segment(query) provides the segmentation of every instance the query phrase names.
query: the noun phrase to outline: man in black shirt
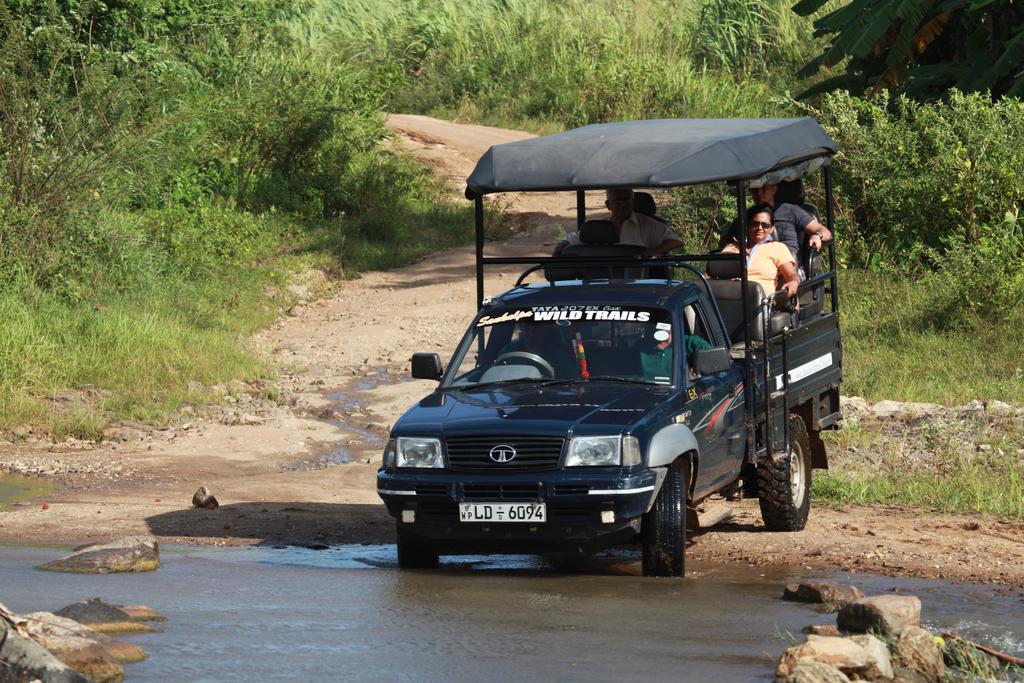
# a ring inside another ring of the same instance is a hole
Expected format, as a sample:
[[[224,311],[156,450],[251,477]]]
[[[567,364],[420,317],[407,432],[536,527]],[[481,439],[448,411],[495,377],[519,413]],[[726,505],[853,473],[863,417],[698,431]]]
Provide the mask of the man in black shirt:
[[[755,204],[767,204],[773,207],[776,239],[788,247],[794,258],[798,258],[802,237],[805,233],[809,235],[808,242],[815,250],[820,251],[823,242],[831,238],[831,232],[811,214],[796,204],[784,203],[775,203],[775,195],[779,186],[773,183],[749,189]],[[734,225],[721,239],[719,249],[733,239]]]
[[[778,189],[778,184],[770,183],[750,190],[753,199],[755,204],[765,203],[772,206],[778,239],[789,248],[794,257],[798,255],[801,239],[804,233],[808,233],[810,246],[816,250],[821,251],[822,242],[831,238],[831,232],[808,212],[795,204],[775,202],[775,195]]]

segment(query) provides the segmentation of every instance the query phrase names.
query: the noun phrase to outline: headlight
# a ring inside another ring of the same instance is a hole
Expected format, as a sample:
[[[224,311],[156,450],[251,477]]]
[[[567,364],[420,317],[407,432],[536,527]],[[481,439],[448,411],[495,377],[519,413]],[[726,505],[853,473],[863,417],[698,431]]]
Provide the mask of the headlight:
[[[621,436],[600,436],[576,437],[571,440],[566,461],[566,467],[579,466],[618,466],[622,460],[620,450]]]
[[[396,445],[396,465],[400,468],[406,467],[411,468],[444,468],[441,444],[439,439],[433,438],[407,437],[398,437]]]

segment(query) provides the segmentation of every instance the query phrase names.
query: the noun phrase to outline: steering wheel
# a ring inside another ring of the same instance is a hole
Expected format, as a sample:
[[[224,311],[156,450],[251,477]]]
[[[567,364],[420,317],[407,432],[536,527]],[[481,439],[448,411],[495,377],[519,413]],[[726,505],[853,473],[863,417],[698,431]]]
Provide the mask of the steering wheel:
[[[553,378],[556,374],[553,366],[540,356],[531,352],[519,351],[514,351],[503,354],[495,359],[494,364],[499,364],[503,361],[514,359],[524,360],[538,369],[545,378]]]

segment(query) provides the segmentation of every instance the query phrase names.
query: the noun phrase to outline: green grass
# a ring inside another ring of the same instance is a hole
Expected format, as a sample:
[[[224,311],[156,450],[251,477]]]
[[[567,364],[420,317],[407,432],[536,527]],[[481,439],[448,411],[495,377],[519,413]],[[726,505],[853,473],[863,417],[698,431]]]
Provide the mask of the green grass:
[[[1015,318],[989,320],[972,315],[966,308],[947,310],[938,306],[940,292],[935,278],[907,278],[888,276],[857,269],[847,269],[840,274],[841,316],[845,356],[843,393],[875,400],[919,401],[955,405],[974,400],[1000,400],[1024,405],[1024,360],[1020,353],[1024,346],[1024,317],[1018,312]]]
[[[931,420],[917,427],[861,422],[857,416],[848,416],[842,430],[822,434],[830,452],[830,469],[815,475],[813,489],[815,500],[828,505],[859,504],[891,504],[930,509],[950,513],[981,513],[1018,521],[1024,520],[1024,462],[1018,450],[1024,442],[1024,430],[1014,418]],[[976,444],[987,445],[987,450],[978,449]]]
[[[207,387],[233,380],[269,376],[274,370],[244,347],[246,338],[278,317],[294,299],[285,286],[299,274],[315,267],[337,277],[352,277],[365,270],[397,267],[437,250],[465,243],[471,239],[472,214],[468,203],[451,204],[430,172],[403,160],[408,188],[387,205],[360,216],[315,222],[279,214],[257,215],[228,210],[160,211],[147,214],[106,212],[90,218],[105,227],[102,240],[116,246],[58,292],[22,280],[0,296],[0,431],[25,423],[44,428],[55,437],[96,438],[110,420],[124,418],[158,423],[185,404],[201,404],[215,397]],[[226,244],[240,240],[246,241],[241,252],[228,257]],[[175,228],[167,240],[163,227],[170,222]]]
[[[843,472],[825,472],[816,476],[813,489],[814,500],[828,505],[859,504],[884,504],[903,505],[950,513],[985,513],[1004,519],[1024,521],[1024,479],[1018,457],[1006,456],[1005,460],[980,466],[961,463],[951,472],[940,476],[921,472],[912,474],[901,472],[880,473],[863,470]]]

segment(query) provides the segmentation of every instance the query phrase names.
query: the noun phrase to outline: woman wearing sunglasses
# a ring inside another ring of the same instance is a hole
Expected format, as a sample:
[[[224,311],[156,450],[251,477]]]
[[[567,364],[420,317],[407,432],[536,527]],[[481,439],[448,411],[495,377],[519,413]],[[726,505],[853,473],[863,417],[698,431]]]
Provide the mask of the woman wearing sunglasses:
[[[785,290],[788,297],[795,297],[800,283],[800,278],[793,255],[783,243],[769,239],[774,229],[773,209],[770,205],[763,203],[751,207],[746,214],[747,235],[746,242],[748,280],[759,283],[767,296],[779,290]],[[722,249],[722,253],[739,253],[738,241],[734,239]]]

